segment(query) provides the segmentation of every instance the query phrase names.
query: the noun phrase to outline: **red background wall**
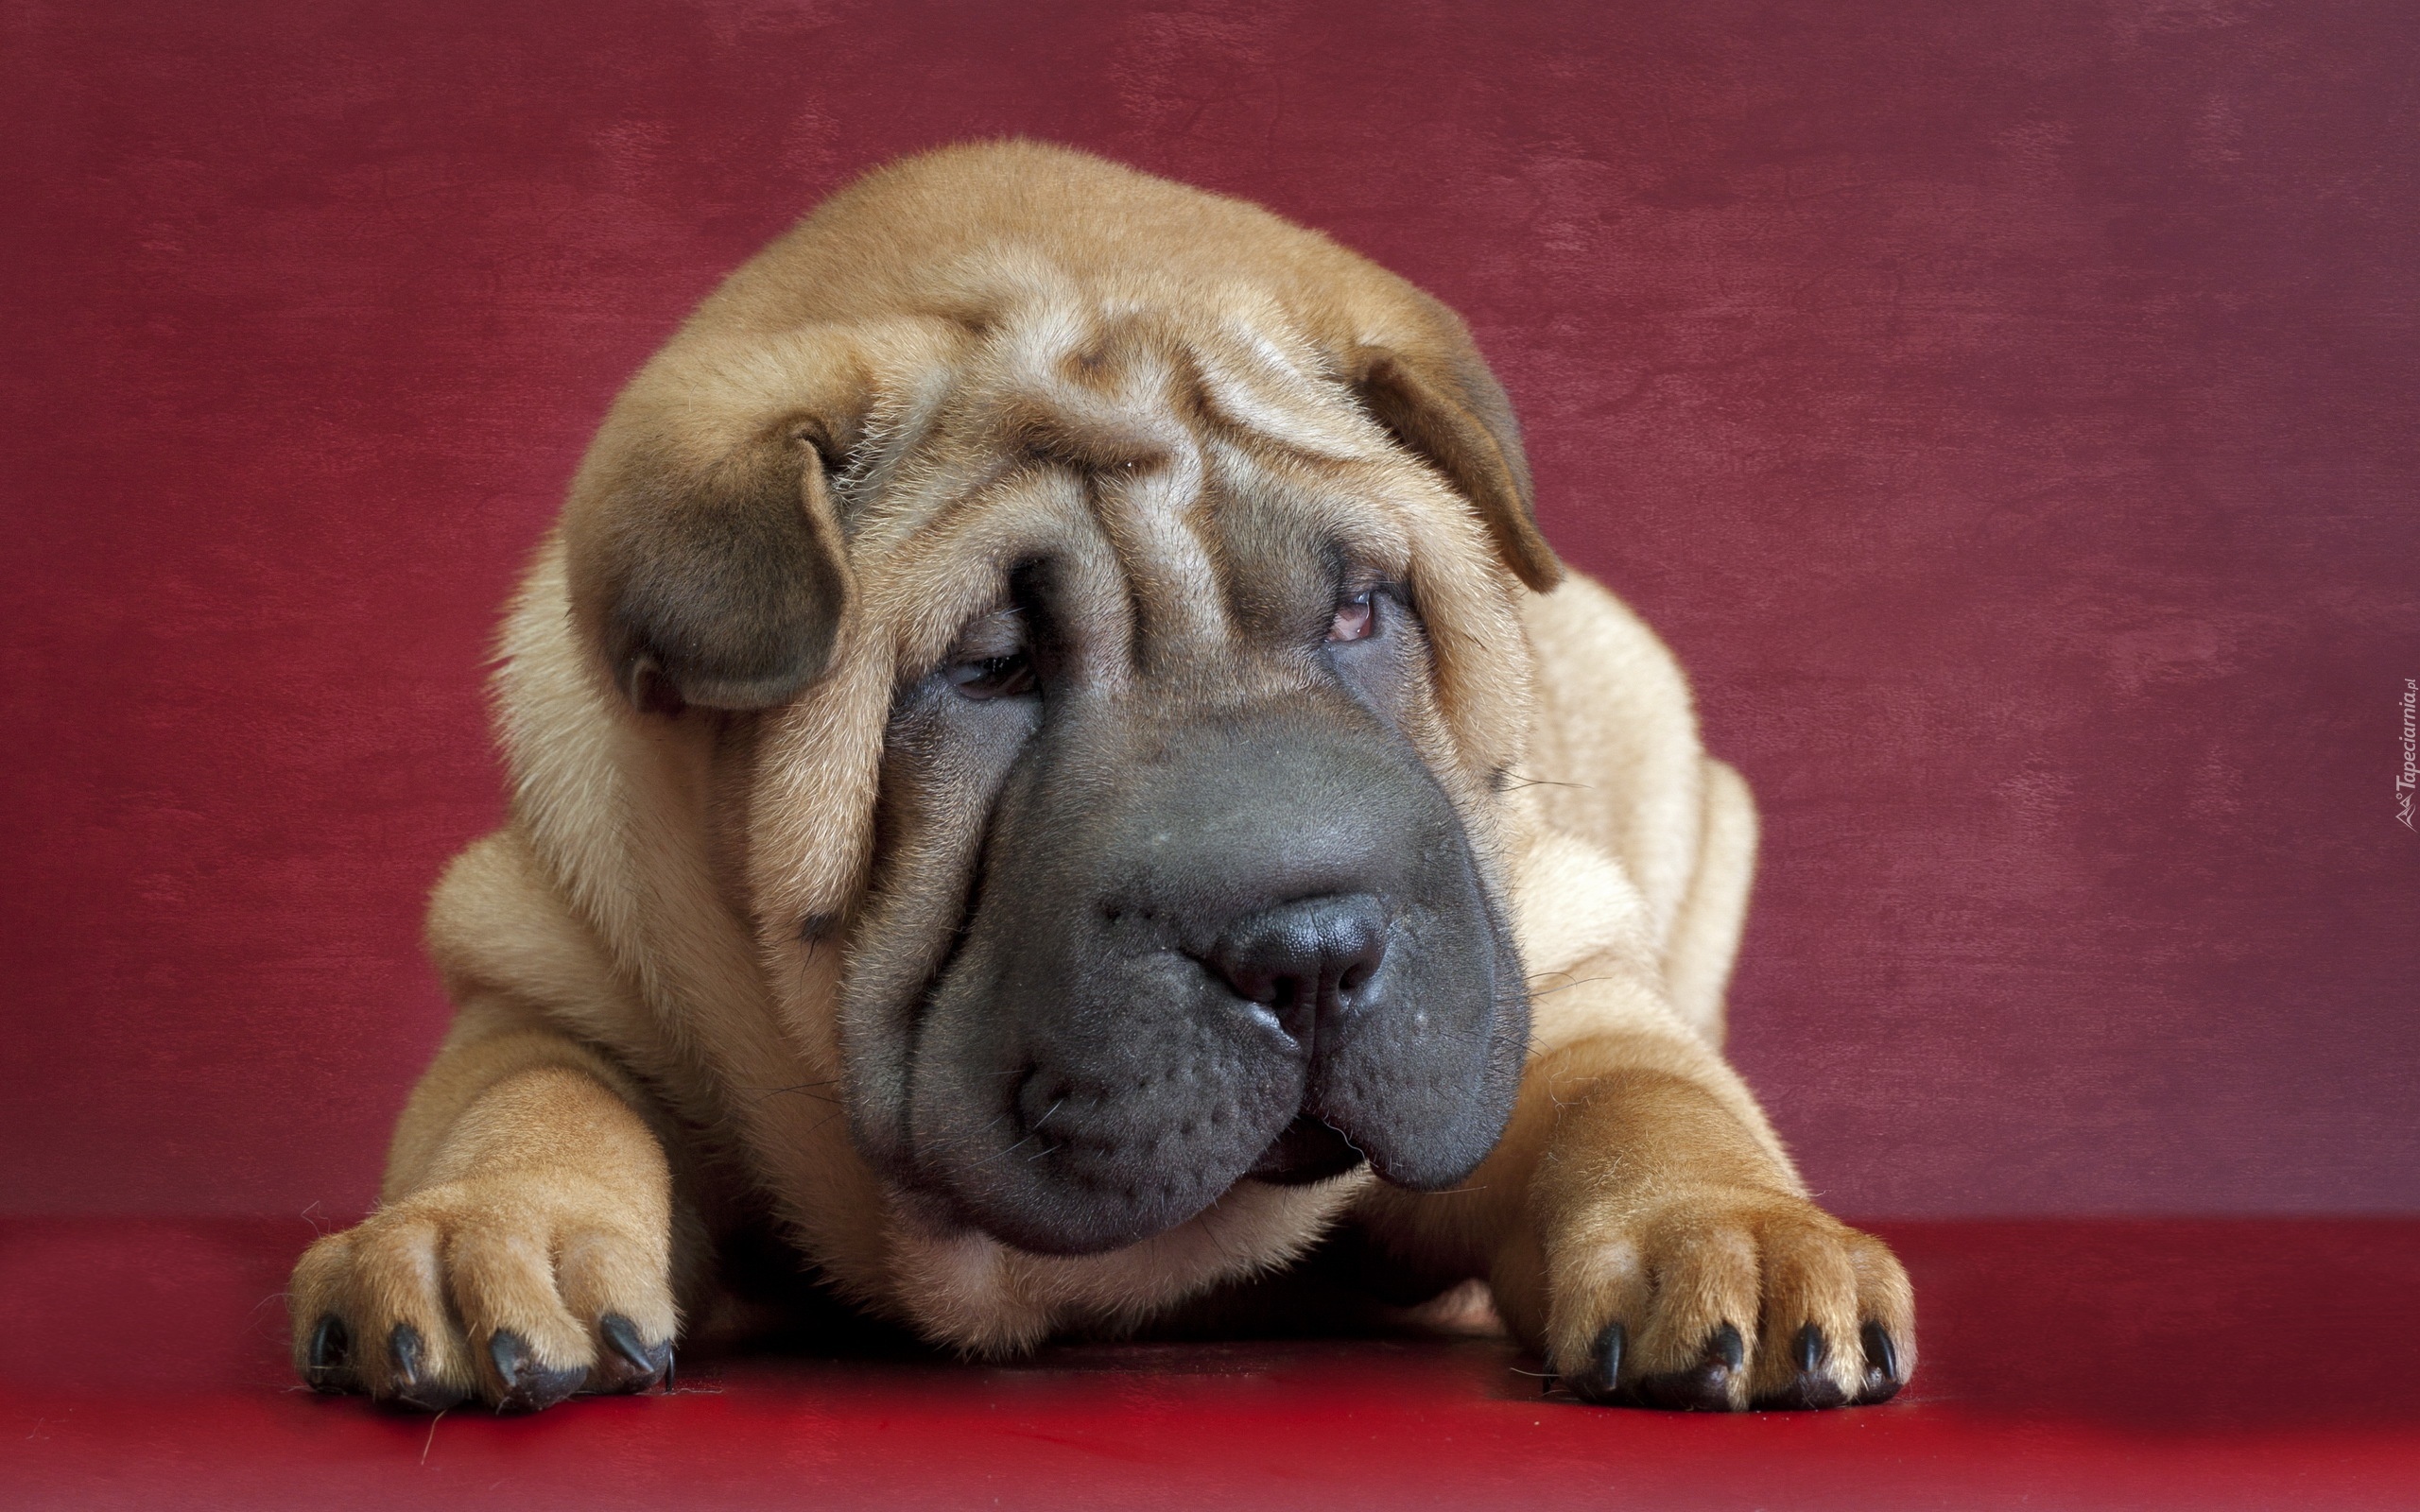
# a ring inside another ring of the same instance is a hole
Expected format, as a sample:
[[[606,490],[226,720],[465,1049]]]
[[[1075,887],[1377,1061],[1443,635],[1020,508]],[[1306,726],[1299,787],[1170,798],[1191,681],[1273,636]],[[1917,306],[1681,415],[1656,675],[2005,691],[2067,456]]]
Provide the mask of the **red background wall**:
[[[2409,1209],[2420,1201],[2420,840],[2393,820],[2401,679],[2420,676],[2420,514],[2415,514],[2415,31],[2410,7],[2206,0],[1648,6],[773,4],[16,3],[0,12],[0,488],[6,490],[0,1208],[26,1211],[354,1211],[367,1201],[386,1128],[446,1014],[415,943],[422,895],[444,858],[500,813],[479,689],[493,618],[611,393],[717,277],[856,170],[926,144],[1011,130],[1063,140],[1274,205],[1405,272],[1465,311],[1527,419],[1548,535],[1650,614],[1696,674],[1712,745],[1745,768],[1766,806],[1767,859],[1735,1000],[1736,1053],[1827,1196],[1856,1213]]]

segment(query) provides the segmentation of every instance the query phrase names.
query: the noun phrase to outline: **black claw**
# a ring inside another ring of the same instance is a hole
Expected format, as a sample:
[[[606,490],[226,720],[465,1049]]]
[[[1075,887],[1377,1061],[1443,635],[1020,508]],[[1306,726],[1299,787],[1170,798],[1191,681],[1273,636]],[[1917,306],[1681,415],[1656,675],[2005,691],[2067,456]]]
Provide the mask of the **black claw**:
[[[600,1334],[611,1349],[640,1372],[651,1372],[655,1367],[655,1362],[641,1343],[634,1324],[623,1314],[608,1314],[599,1320]]]
[[[427,1412],[443,1412],[466,1400],[466,1393],[444,1383],[426,1370],[425,1343],[419,1332],[407,1323],[398,1323],[389,1335],[389,1352],[392,1377],[391,1401]]]
[[[1599,1334],[1584,1364],[1563,1378],[1579,1398],[1591,1402],[1609,1403],[1617,1400],[1618,1385],[1627,1339],[1625,1324],[1616,1321],[1606,1325]]]
[[[1744,1366],[1744,1342],[1737,1329],[1726,1321],[1709,1335],[1698,1365],[1683,1370],[1641,1379],[1634,1387],[1635,1397],[1644,1405],[1669,1410],[1697,1411],[1727,1411],[1732,1409],[1731,1387]]]
[[[609,1314],[599,1319],[599,1332],[611,1354],[601,1358],[591,1382],[591,1389],[608,1392],[629,1392],[642,1390],[670,1374],[672,1349],[669,1339],[650,1347],[644,1344],[634,1324],[624,1314]]]
[[[1863,1324],[1860,1332],[1864,1359],[1861,1384],[1858,1399],[1860,1403],[1871,1404],[1890,1400],[1903,1385],[1893,1341],[1881,1323],[1870,1321]]]
[[[1803,1326],[1793,1339],[1792,1353],[1796,1372],[1792,1380],[1778,1390],[1757,1399],[1754,1405],[1761,1410],[1821,1410],[1843,1405],[1848,1396],[1824,1368],[1829,1358],[1829,1346],[1818,1326],[1810,1322]]]
[[[489,1347],[490,1357],[504,1391],[510,1392],[516,1387],[525,1360],[526,1347],[516,1334],[500,1331],[491,1336]]]
[[[1740,1332],[1731,1324],[1725,1322],[1719,1329],[1710,1343],[1708,1350],[1709,1357],[1719,1357],[1728,1370],[1737,1372],[1744,1365],[1744,1344]]]
[[[541,1366],[525,1340],[510,1331],[497,1331],[491,1338],[488,1351],[502,1388],[496,1404],[499,1411],[541,1411],[568,1398],[583,1382],[587,1373],[580,1369],[549,1370]]]
[[[390,1363],[399,1383],[417,1381],[421,1367],[424,1341],[417,1330],[407,1323],[398,1323],[391,1332],[389,1346]]]
[[[322,1316],[316,1324],[306,1350],[305,1379],[314,1391],[332,1394],[343,1392],[350,1387],[348,1367],[351,1343],[349,1331],[341,1319],[332,1314]]]

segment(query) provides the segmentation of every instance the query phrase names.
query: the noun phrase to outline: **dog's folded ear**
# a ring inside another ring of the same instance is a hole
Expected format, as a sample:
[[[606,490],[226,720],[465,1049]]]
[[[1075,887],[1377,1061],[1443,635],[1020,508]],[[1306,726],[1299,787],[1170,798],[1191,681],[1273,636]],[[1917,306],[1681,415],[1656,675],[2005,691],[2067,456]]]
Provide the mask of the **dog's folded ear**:
[[[1344,354],[1345,376],[1365,406],[1402,445],[1438,469],[1473,506],[1484,521],[1504,561],[1530,588],[1544,593],[1560,582],[1564,569],[1535,524],[1532,485],[1510,401],[1454,317],[1439,307],[1421,338],[1395,344],[1360,344]]]
[[[761,710],[782,703],[817,679],[827,665],[851,591],[842,541],[828,488],[829,426],[813,417],[788,416],[763,425],[717,455],[700,457],[694,439],[640,430],[593,463],[566,521],[566,548],[574,610],[594,636],[618,687],[641,710],[670,714],[689,706],[735,711]]]

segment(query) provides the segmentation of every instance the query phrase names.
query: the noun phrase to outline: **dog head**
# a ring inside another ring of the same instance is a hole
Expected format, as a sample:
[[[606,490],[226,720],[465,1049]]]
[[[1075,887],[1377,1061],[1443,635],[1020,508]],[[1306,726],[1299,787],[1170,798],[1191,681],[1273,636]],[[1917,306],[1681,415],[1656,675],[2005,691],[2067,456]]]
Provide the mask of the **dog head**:
[[[842,965],[828,1016],[856,1145],[900,1189],[1018,1247],[1059,1254],[1109,1250],[1184,1222],[1240,1182],[1311,1183],[1359,1166],[1415,1189],[1453,1185],[1489,1153],[1509,1113],[1526,1048],[1528,1004],[1502,899],[1503,782],[1527,727],[1527,658],[1514,598],[1560,571],[1531,524],[1527,472],[1508,404],[1453,315],[1387,273],[1266,214],[1063,152],[995,148],[919,160],[845,193],[727,284],[625,395],[585,469],[564,528],[574,613],[634,720],[712,725],[745,790],[728,853],[744,910],[779,975],[790,953],[836,953]]]

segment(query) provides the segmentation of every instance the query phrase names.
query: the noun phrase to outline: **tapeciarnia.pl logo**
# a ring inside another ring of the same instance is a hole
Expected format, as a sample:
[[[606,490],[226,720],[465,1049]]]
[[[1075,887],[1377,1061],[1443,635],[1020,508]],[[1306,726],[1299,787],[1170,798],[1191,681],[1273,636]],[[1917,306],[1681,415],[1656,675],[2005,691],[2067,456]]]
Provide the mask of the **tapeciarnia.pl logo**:
[[[2413,813],[2415,784],[2420,782],[2420,765],[2415,765],[2415,754],[2420,752],[2420,679],[2406,678],[2400,701],[2402,765],[2395,782],[2397,818],[2408,830],[2415,830]]]

